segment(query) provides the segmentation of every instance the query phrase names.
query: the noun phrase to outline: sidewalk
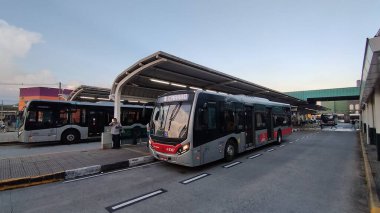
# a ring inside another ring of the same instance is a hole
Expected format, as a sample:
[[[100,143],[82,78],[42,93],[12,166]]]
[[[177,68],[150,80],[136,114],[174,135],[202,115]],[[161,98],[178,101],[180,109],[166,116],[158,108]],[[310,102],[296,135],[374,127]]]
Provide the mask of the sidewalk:
[[[377,161],[377,154],[376,145],[371,145],[367,144],[367,140],[366,139],[365,134],[363,134],[363,140],[368,157],[368,158],[372,172],[373,177],[375,182],[376,187],[376,191],[379,196],[380,194],[380,161]]]
[[[360,139],[362,143],[363,149],[363,158],[366,175],[367,184],[369,195],[369,203],[370,211],[375,213],[376,212],[380,212],[380,203],[379,199],[380,191],[380,163],[377,159],[377,154],[376,145],[373,145],[367,144],[366,136],[364,133],[360,133]]]
[[[121,169],[146,163],[153,162],[154,158],[151,156],[145,143],[135,145],[125,145],[120,149],[116,149],[79,151],[38,155],[25,157],[20,157],[0,159],[0,191],[8,189],[23,187],[50,182],[65,180],[76,178],[83,176],[105,172],[117,169]]]

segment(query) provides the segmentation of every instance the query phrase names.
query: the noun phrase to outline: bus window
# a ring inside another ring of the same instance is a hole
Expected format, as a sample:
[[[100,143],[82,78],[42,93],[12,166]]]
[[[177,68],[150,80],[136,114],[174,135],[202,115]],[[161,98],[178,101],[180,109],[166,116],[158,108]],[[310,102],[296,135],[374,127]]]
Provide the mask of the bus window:
[[[141,118],[140,113],[140,111],[136,110],[131,110],[124,112],[124,114],[123,119],[126,124],[126,125],[130,125],[134,123],[139,123],[141,119],[140,116]]]
[[[59,116],[57,121],[57,125],[63,126],[62,125],[68,124],[68,109],[66,108],[61,108],[59,112]]]
[[[71,113],[71,122],[69,123],[76,124],[80,124],[80,110],[78,109],[74,109],[76,110],[72,110]]]
[[[29,111],[27,121],[26,130],[41,129],[51,128],[53,125],[53,114],[52,110],[38,110],[36,111]]]
[[[208,129],[216,129],[216,103],[208,103],[207,111],[208,117]]]
[[[266,113],[260,112],[256,112],[255,115],[256,120],[255,125],[255,129],[257,130],[261,130],[266,129]]]
[[[197,130],[211,130],[216,129],[216,104],[215,102],[211,102],[202,106],[197,109],[196,123],[195,128]]]
[[[206,130],[207,128],[208,123],[208,119],[206,118],[208,118],[207,113],[205,108],[201,107],[197,109],[197,113],[196,120],[195,130]]]
[[[275,121],[274,123],[274,127],[284,126],[287,125],[287,117],[283,115],[275,115],[274,117]]]
[[[235,116],[235,127],[237,131],[241,131],[243,130],[245,118],[244,105],[242,104],[235,103],[235,111],[236,109]]]
[[[234,105],[231,103],[226,103],[224,106],[224,129],[226,132],[230,132],[234,130],[235,122],[235,118]]]
[[[32,123],[33,123],[37,121],[37,112],[35,111],[29,111],[28,115],[27,122]]]

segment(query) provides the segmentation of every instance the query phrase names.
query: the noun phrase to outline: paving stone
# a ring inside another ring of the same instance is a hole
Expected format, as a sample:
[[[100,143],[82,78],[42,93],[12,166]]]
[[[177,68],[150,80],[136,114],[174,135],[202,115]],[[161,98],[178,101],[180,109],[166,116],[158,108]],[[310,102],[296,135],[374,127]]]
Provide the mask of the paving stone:
[[[14,159],[10,159],[10,174],[12,178],[16,178],[25,177],[26,175],[22,164],[22,160],[19,158],[12,158]]]
[[[23,167],[25,172],[25,176],[28,177],[33,176],[37,176],[39,175],[39,171],[35,164],[35,162],[26,161],[28,162],[23,162]]]
[[[0,181],[14,177],[25,177],[49,174],[74,169],[96,165],[104,165],[129,160],[127,159],[143,156],[144,152],[148,153],[146,146],[142,147],[136,146],[130,146],[126,149],[123,148],[118,150],[100,150],[79,151],[59,153],[39,155],[26,157],[4,159],[0,159]]]

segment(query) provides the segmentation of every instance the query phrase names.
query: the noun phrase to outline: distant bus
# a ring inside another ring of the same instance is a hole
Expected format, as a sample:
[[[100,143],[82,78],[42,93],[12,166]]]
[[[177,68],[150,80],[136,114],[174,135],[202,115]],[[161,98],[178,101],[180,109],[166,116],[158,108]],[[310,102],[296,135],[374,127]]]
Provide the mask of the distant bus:
[[[32,143],[36,142],[59,141],[66,143],[71,143],[86,139],[96,138],[100,138],[101,134],[111,121],[114,115],[114,107],[112,102],[96,103],[61,101],[32,100],[27,105],[22,115],[18,132],[18,138],[20,142]],[[130,128],[137,137],[146,133],[146,125],[149,121],[153,106],[129,105],[122,105],[121,110],[121,124]]]
[[[274,142],[281,143],[284,136],[292,134],[290,105],[276,102],[272,102],[266,99],[239,95],[229,95],[198,90],[196,91],[179,91],[165,94],[157,99],[156,103],[149,126],[149,143],[150,151],[155,158],[176,164],[192,167],[223,159],[230,161],[239,153]]]
[[[322,130],[323,126],[336,126],[338,122],[338,116],[335,114],[321,114],[320,126]]]
[[[349,114],[349,117],[350,121],[355,120],[353,121],[357,121],[356,122],[360,120],[360,114]]]

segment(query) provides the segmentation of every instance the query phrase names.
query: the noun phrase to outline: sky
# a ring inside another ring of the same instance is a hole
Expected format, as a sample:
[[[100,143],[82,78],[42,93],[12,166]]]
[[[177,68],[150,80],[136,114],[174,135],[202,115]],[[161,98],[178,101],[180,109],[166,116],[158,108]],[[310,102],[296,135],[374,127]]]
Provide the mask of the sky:
[[[64,0],[35,1],[21,0],[0,0],[0,99],[7,103],[18,103],[19,87],[43,86],[58,87],[58,81],[66,88],[73,88],[82,84],[109,88],[117,75],[139,60],[157,51],[162,51],[199,64],[252,82],[282,92],[305,90],[335,88],[356,86],[356,80],[360,80],[366,39],[374,36],[380,28],[380,1],[376,0],[318,0],[290,0],[286,1],[258,0],[243,1],[235,0],[187,0],[110,0]]]

